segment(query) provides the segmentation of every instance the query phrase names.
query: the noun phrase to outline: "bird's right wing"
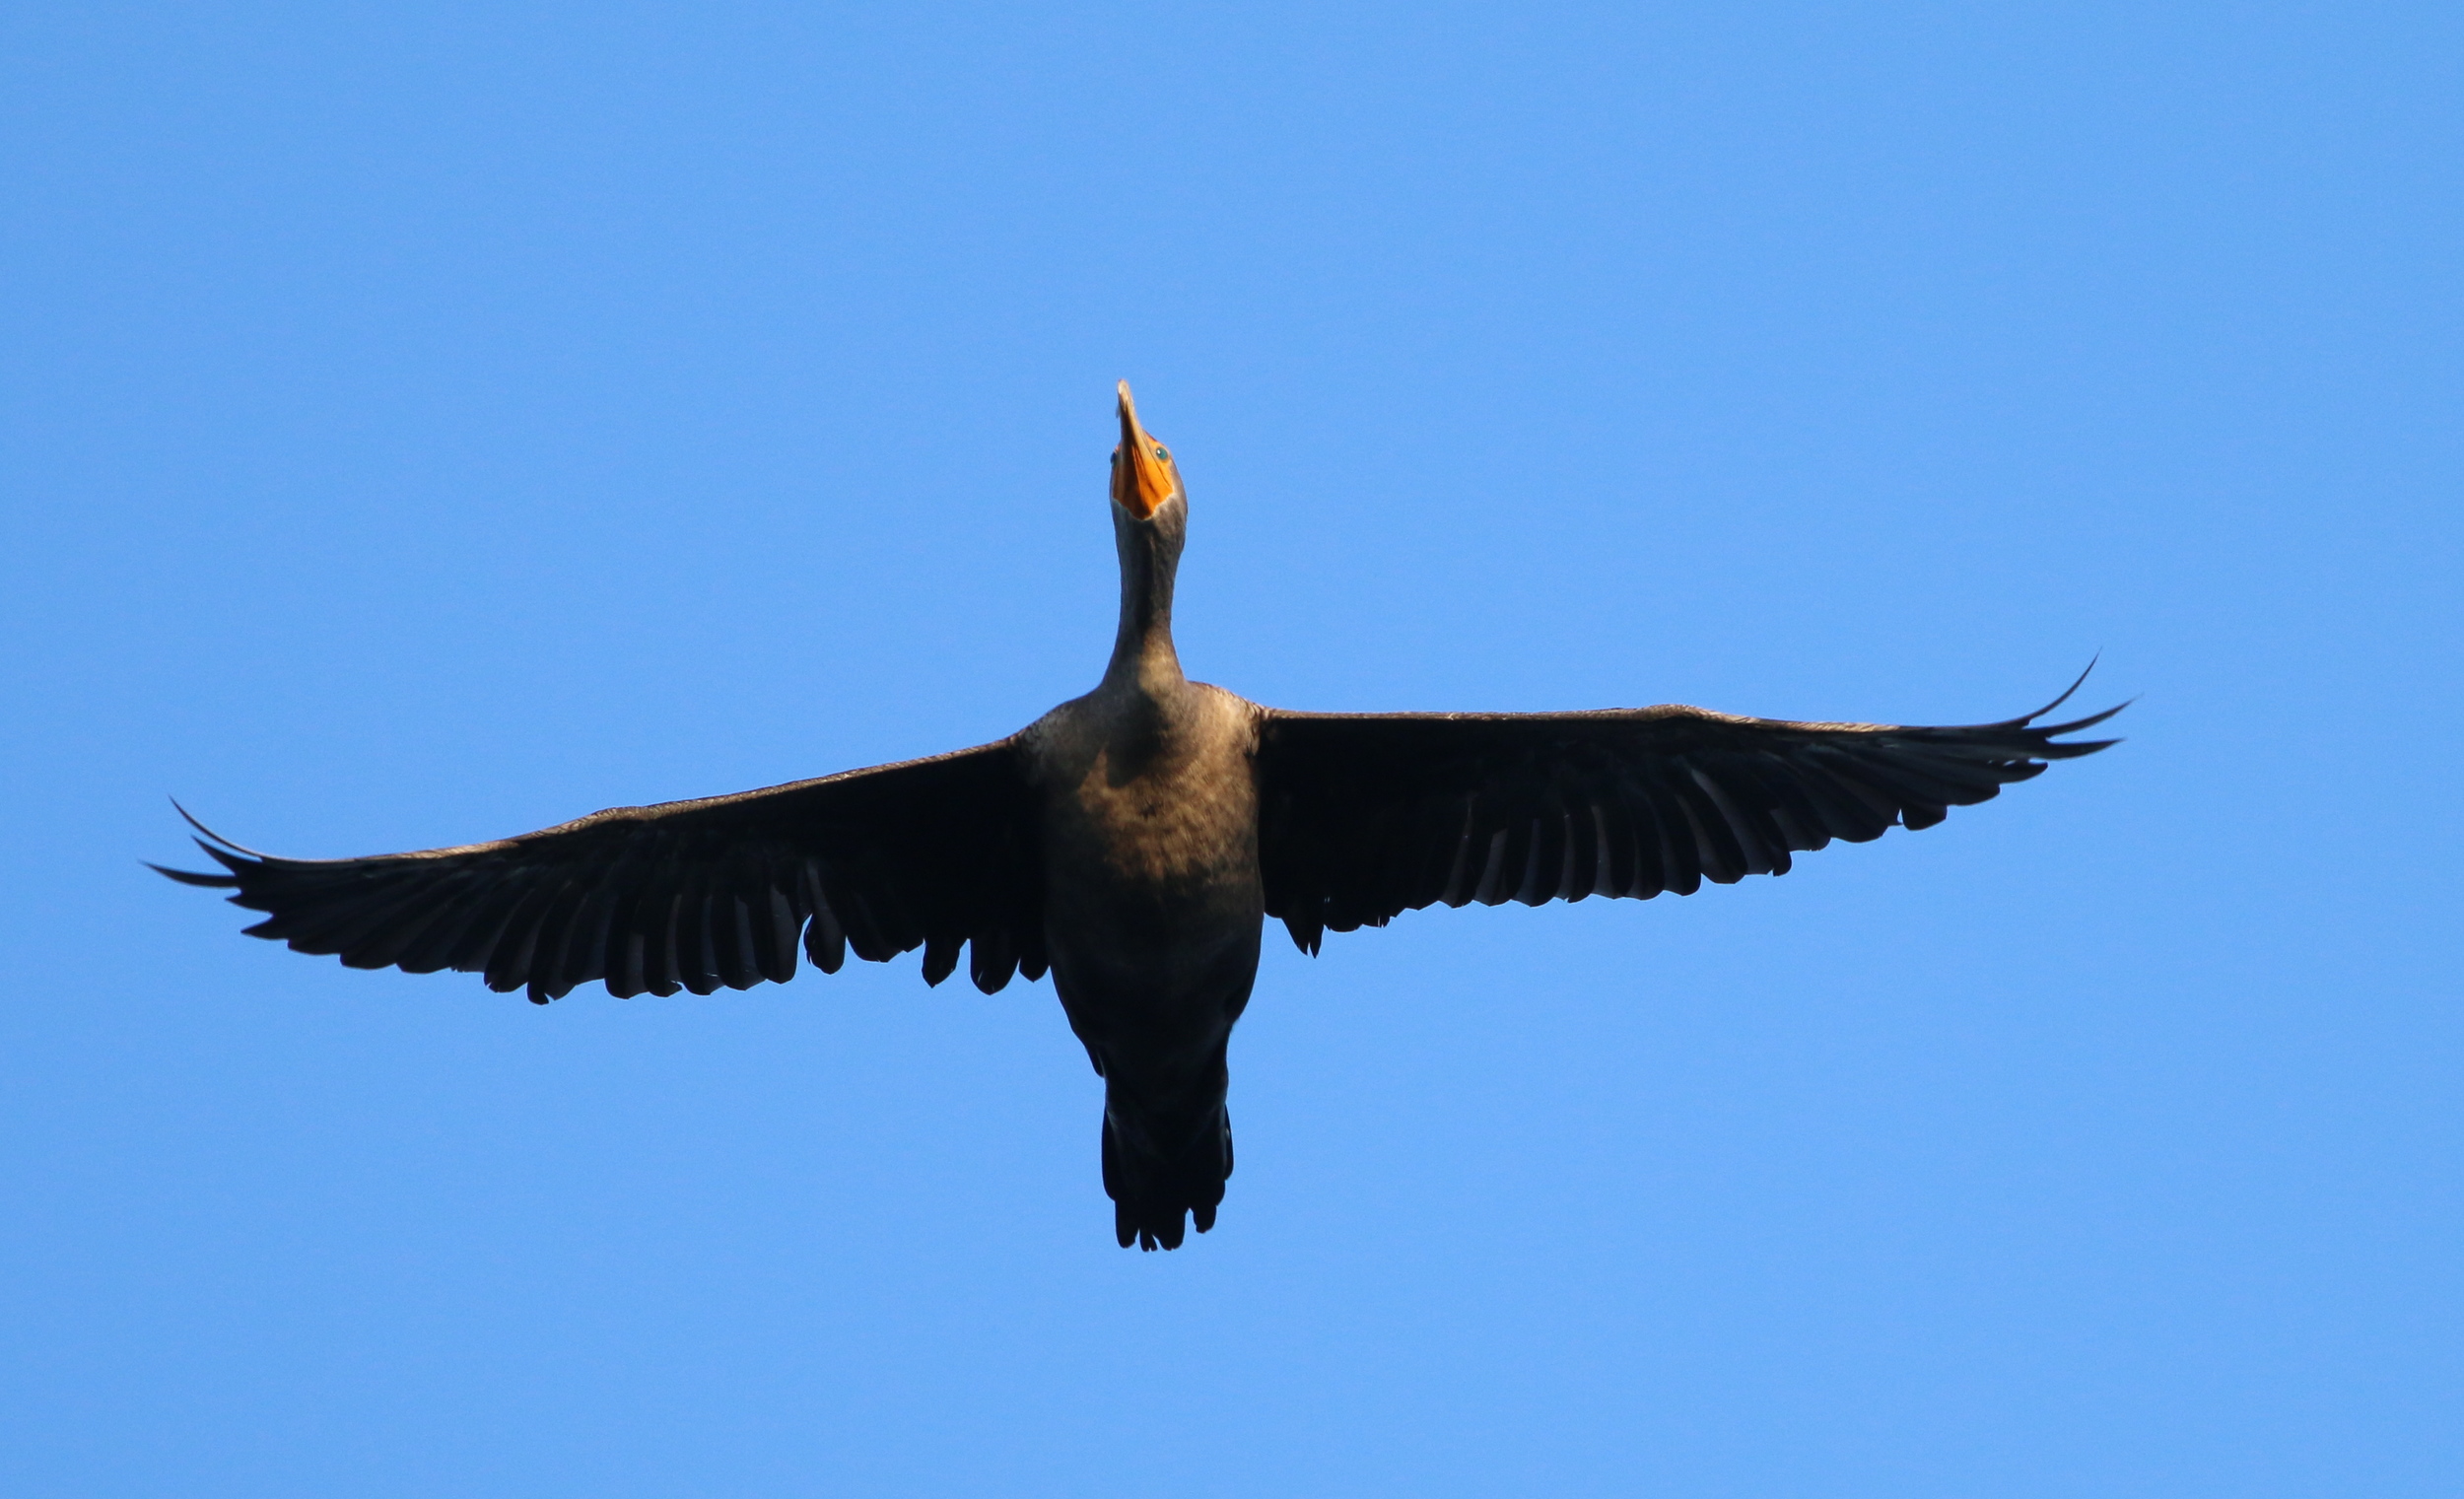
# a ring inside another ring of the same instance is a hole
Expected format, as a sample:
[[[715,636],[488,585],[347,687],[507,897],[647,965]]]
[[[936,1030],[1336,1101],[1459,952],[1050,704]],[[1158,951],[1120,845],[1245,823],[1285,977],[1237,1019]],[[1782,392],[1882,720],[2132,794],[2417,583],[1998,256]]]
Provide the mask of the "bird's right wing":
[[[1381,924],[1403,911],[1431,905],[1690,894],[1702,883],[1789,870],[1792,852],[1874,839],[1895,823],[1915,830],[1942,821],[1948,807],[1991,799],[2003,784],[2035,777],[2049,760],[2086,755],[2114,741],[2056,741],[2103,720],[2119,708],[2063,724],[2036,724],[2062,699],[2033,715],[1987,724],[1936,727],[1744,718],[1683,706],[1559,714],[1311,714],[1266,710],[1260,722],[1261,861],[1266,914],[1281,918],[1302,949],[1317,952],[1322,932]]]
[[[1032,981],[1044,972],[1041,879],[1031,803],[1014,740],[964,751],[721,797],[613,809],[513,839],[447,849],[335,860],[300,860],[256,853],[212,836],[198,843],[224,868],[213,873],[161,869],[180,882],[235,890],[232,903],[269,916],[247,932],[358,967],[479,972],[500,992],[524,988],[540,1003],[598,979],[615,994],[708,992],[792,977],[799,943],[823,972],[836,972],[849,948],[871,962],[924,946],[924,976],[934,985],[954,970],[961,946],[972,944],[971,978],[989,993],[1022,971]]]

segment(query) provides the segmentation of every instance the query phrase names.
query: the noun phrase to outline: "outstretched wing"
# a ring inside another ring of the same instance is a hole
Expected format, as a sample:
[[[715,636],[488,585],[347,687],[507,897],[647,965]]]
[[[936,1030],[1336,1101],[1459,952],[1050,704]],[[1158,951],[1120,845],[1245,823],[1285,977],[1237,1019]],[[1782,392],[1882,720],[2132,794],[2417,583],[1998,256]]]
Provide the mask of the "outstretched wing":
[[[2047,761],[2089,754],[2115,740],[2055,742],[2121,710],[2055,724],[2035,724],[2070,694],[2032,715],[1969,727],[1799,722],[1734,716],[1685,706],[1537,715],[1425,714],[1330,715],[1266,711],[1260,726],[1261,852],[1266,913],[1281,918],[1302,949],[1317,952],[1325,929],[1352,930],[1427,905],[1692,894],[1704,879],[1729,884],[1749,873],[1786,873],[1794,852],[1820,849],[1835,838],[1868,842],[1894,824],[1918,830],[2042,771]]]
[[[823,972],[838,971],[848,949],[872,962],[924,946],[924,977],[936,985],[955,968],[961,946],[972,943],[971,978],[989,993],[1022,971],[1032,981],[1044,972],[1040,860],[1018,751],[1007,740],[965,751],[727,796],[609,810],[514,839],[448,849],[337,860],[297,860],[253,852],[210,835],[198,842],[222,872],[160,871],[183,883],[234,889],[233,903],[269,916],[247,932],[362,968],[479,972],[500,992],[524,987],[542,1004],[595,979],[617,995],[711,991],[793,976],[798,941]]]

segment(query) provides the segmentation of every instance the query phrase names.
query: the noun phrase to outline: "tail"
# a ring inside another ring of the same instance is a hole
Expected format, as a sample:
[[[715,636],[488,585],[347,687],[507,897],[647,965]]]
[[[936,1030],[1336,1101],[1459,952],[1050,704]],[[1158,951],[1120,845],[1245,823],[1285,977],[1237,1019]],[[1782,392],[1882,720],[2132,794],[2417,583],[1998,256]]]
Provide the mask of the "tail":
[[[1116,1234],[1121,1247],[1178,1249],[1184,1241],[1186,1215],[1201,1234],[1212,1228],[1233,1165],[1232,1135],[1221,1091],[1203,1105],[1155,1108],[1142,1104],[1122,1091],[1108,1088],[1102,1142],[1103,1179],[1107,1193],[1116,1203]]]

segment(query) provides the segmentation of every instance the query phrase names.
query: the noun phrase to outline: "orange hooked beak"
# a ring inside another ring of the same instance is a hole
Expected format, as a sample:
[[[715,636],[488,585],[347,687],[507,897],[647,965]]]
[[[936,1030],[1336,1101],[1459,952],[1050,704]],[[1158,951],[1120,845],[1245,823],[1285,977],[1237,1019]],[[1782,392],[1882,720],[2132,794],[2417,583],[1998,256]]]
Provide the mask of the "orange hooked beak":
[[[1121,445],[1115,452],[1111,483],[1111,499],[1134,517],[1147,520],[1168,500],[1180,491],[1176,471],[1166,450],[1147,434],[1138,420],[1129,386],[1125,379],[1118,384],[1118,412],[1122,431]]]

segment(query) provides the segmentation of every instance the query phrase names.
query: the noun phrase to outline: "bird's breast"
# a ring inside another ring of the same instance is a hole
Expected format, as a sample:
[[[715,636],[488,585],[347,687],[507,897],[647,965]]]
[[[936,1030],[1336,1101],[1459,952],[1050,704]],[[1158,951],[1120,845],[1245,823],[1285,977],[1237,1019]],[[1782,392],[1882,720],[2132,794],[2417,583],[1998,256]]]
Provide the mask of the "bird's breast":
[[[1132,907],[1159,902],[1169,906],[1234,889],[1254,900],[1257,879],[1257,801],[1253,768],[1254,732],[1238,699],[1209,691],[1171,714],[1092,705],[1058,711],[1039,769],[1043,789],[1047,868],[1054,889]]]

